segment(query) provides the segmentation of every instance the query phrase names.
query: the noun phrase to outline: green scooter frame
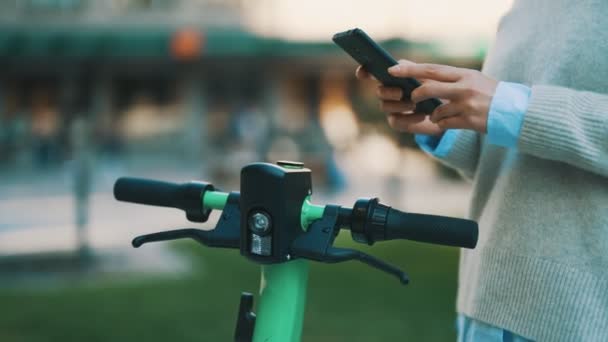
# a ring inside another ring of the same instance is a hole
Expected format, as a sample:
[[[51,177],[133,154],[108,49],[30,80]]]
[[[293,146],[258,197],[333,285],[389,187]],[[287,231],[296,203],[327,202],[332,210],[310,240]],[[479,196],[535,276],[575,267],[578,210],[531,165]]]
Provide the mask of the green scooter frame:
[[[309,268],[309,262],[305,260],[293,260],[282,264],[261,266],[261,273],[259,297],[253,337],[253,342],[276,341],[296,342],[301,340],[306,300]],[[324,207],[312,204],[308,196],[302,206],[301,226],[304,230],[314,221],[322,217]],[[228,197],[228,193],[210,191],[204,194],[202,203],[203,207],[208,209],[223,210]]]
[[[333,242],[341,229],[349,229],[355,241],[371,245],[378,241],[405,239],[451,246],[474,248],[477,241],[477,222],[455,218],[402,212],[379,203],[377,198],[358,199],[352,208],[330,205],[315,205],[310,202],[311,188],[311,172],[298,162],[279,162],[278,164],[256,163],[248,165],[241,170],[241,192],[218,192],[211,183],[193,182],[178,184],[135,178],[119,178],[114,187],[115,199],[128,202],[177,208],[185,211],[187,219],[193,222],[206,222],[212,210],[223,211],[214,230],[204,230],[189,228],[155,233],[136,237],[132,243],[135,248],[149,242],[189,238],[209,247],[230,248],[239,249],[242,255],[261,266],[260,294],[256,309],[257,314],[253,314],[253,295],[242,293],[234,337],[236,341],[300,341],[302,333],[310,261],[333,263],[356,260],[398,278],[403,285],[410,281],[403,271],[381,260],[357,250],[333,247]]]
[[[283,264],[262,266],[262,271],[259,302],[257,309],[257,318],[253,338],[253,342],[274,341],[284,341],[293,342],[300,341],[302,332],[307,291],[307,286],[309,267],[309,260],[294,260]]]

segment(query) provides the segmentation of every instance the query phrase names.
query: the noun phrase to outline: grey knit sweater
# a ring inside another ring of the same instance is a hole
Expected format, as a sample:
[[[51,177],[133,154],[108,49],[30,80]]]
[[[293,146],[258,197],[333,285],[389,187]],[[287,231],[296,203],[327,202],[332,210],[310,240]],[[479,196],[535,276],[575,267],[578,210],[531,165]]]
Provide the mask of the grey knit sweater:
[[[482,72],[498,80],[522,83],[532,87],[531,99],[516,150],[487,144],[485,137],[472,131],[463,131],[448,155],[442,161],[473,181],[474,187],[469,215],[480,223],[479,243],[475,250],[463,250],[461,256],[457,310],[471,317],[512,331],[525,337],[541,341],[608,341],[608,0],[516,0],[512,8],[501,20],[494,46],[487,58]]]

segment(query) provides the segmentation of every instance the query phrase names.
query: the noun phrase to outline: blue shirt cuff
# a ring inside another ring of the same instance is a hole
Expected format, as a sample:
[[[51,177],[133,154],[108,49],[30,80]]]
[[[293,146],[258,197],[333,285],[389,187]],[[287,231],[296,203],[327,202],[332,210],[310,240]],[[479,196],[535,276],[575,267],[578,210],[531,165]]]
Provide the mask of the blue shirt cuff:
[[[418,134],[415,136],[415,140],[421,149],[426,152],[438,158],[442,158],[447,156],[450,150],[454,144],[460,131],[459,129],[448,129],[440,136],[434,136],[430,135]]]
[[[488,142],[492,144],[507,147],[516,147],[525,115],[530,99],[531,89],[524,85],[516,83],[504,82],[499,82],[494,96],[490,105],[490,109],[488,114],[487,131]]]

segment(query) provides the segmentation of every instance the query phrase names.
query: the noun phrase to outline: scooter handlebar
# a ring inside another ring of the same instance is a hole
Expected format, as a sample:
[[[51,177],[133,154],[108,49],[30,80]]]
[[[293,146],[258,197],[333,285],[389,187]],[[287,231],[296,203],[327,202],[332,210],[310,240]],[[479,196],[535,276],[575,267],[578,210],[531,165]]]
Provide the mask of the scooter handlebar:
[[[123,177],[118,179],[114,186],[114,196],[117,200],[127,202],[157,206],[177,208],[185,211],[189,220],[197,222],[205,222],[209,214],[209,210],[205,210],[202,205],[202,197],[205,191],[213,190],[213,185],[206,183],[193,181],[179,184],[154,180],[138,178]]]
[[[476,245],[478,237],[478,225],[475,221],[457,218],[404,212],[391,208],[389,208],[386,220],[386,240],[399,239],[405,239],[436,244],[469,248],[473,249]]]

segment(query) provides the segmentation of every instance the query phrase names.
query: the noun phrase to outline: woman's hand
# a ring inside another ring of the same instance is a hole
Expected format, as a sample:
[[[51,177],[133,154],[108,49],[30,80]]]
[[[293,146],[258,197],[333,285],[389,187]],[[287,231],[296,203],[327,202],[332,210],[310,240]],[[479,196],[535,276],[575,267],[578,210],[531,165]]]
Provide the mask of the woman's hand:
[[[381,110],[387,112],[387,119],[390,126],[397,131],[407,132],[417,134],[438,135],[442,134],[444,130],[440,128],[436,123],[431,122],[425,114],[413,114],[414,104],[408,100],[402,100],[402,91],[400,88],[388,87],[383,86],[360,66],[356,72],[357,79],[368,81],[375,81],[378,85],[377,95],[381,100],[380,104]]]
[[[434,64],[419,64],[404,60],[400,60],[398,65],[389,68],[389,73],[396,77],[410,77],[418,79],[422,84],[411,93],[411,101],[401,101],[402,92],[399,88],[379,86],[377,95],[381,100],[381,109],[389,113],[388,120],[390,125],[397,130],[420,134],[439,135],[446,129],[455,128],[475,130],[481,133],[487,133],[487,118],[491,101],[496,89],[498,82],[474,70]],[[415,104],[428,98],[440,98],[444,104],[436,108],[429,118],[422,114],[412,114]],[[359,79],[372,79],[369,74],[359,67],[356,74]]]

